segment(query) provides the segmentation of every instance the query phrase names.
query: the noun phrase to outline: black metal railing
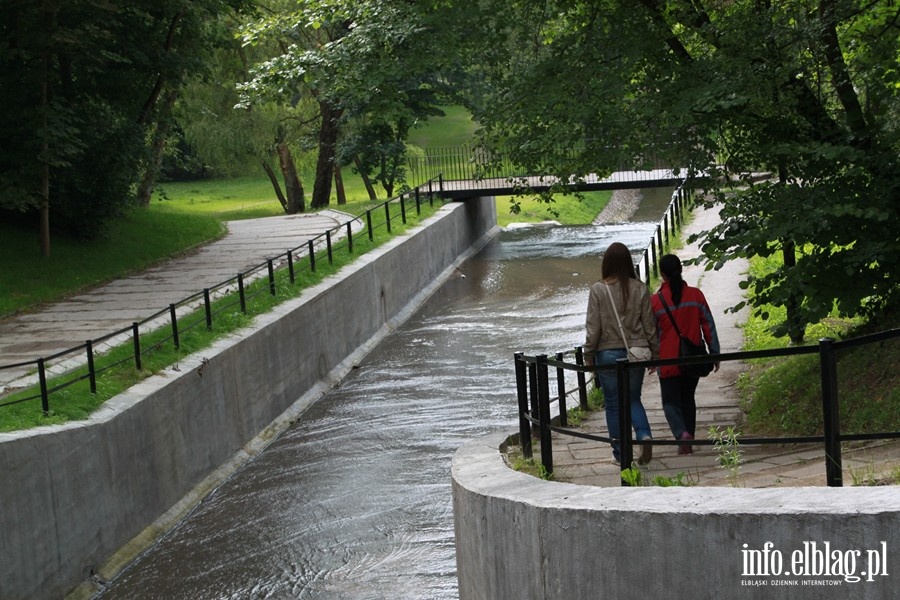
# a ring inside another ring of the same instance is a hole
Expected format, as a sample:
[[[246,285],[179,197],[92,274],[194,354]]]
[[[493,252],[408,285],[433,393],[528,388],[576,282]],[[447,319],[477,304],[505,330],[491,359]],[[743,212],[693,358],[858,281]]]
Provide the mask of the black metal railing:
[[[248,301],[264,294],[274,296],[278,293],[276,273],[294,285],[298,273],[304,270],[315,273],[318,259],[332,263],[337,252],[354,253],[354,227],[372,242],[376,231],[383,227],[390,233],[393,221],[407,222],[407,211],[414,209],[419,215],[423,204],[433,205],[436,199],[441,199],[443,177],[439,175],[419,186],[386,201],[310,239],[305,243],[255,265],[226,280],[169,305],[149,316],[126,327],[54,354],[16,363],[0,365],[0,370],[35,370],[37,377],[35,393],[20,397],[8,392],[6,401],[0,400],[0,408],[40,400],[43,414],[50,414],[50,395],[88,379],[90,392],[96,395],[98,375],[126,363],[133,363],[135,369],[142,370],[142,358],[168,342],[179,348],[183,334],[199,326],[211,330],[216,316],[237,310],[246,315]],[[130,342],[134,351],[129,355],[97,367],[98,348],[102,343],[114,348]],[[171,334],[142,346],[141,336],[161,329],[170,324]],[[375,211],[384,211],[384,219],[372,222]],[[264,279],[265,285],[249,285]]]
[[[532,179],[535,175],[557,170],[557,163],[576,165],[583,163],[584,145],[574,144],[543,149],[541,155],[554,157],[554,165],[526,164],[512,158],[513,153],[506,147],[491,148],[475,145],[427,148],[420,154],[410,154],[406,159],[411,181],[423,181],[441,174],[451,187],[454,181],[477,181],[489,179]],[[646,173],[670,169],[670,165],[654,153],[643,157],[630,157],[615,168],[614,172]],[[565,184],[574,184],[579,181],[592,182],[603,178],[594,173],[588,173],[573,178]],[[556,178],[547,176],[548,181]]]
[[[659,277],[659,261],[675,239],[684,222],[685,214],[692,209],[695,203],[695,199],[688,180],[682,180],[673,193],[661,219],[657,224],[647,246],[641,254],[635,266],[639,279],[649,284],[653,276]]]
[[[657,367],[705,362],[745,361],[755,359],[818,354],[821,386],[822,435],[771,437],[741,437],[740,445],[755,445],[797,443],[822,443],[824,448],[827,486],[840,488],[843,484],[841,442],[900,438],[900,432],[843,433],[840,424],[837,352],[851,348],[879,343],[900,337],[900,328],[841,341],[825,338],[815,345],[766,350],[729,353],[699,357],[664,359],[636,362],[621,359],[612,365],[584,366],[581,348],[558,354],[553,359],[545,355],[527,356],[521,353],[515,354],[515,366],[519,420],[519,438],[524,458],[533,458],[532,434],[539,436],[541,463],[548,474],[553,472],[551,433],[608,443],[618,442],[620,446],[620,464],[623,471],[632,466],[634,441],[631,434],[631,420],[628,369]],[[593,374],[602,370],[615,370],[617,374],[620,440],[566,428],[566,392],[563,383],[566,371],[576,371],[581,407],[587,409],[586,374]],[[558,417],[551,416],[550,368],[556,369],[557,383]],[[648,443],[661,446],[683,444],[678,440],[641,440],[641,444]],[[691,445],[715,445],[715,440],[693,439]],[[574,361],[566,362],[563,357],[573,355]],[[624,477],[621,485],[628,485]],[[558,424],[551,422],[557,417]]]

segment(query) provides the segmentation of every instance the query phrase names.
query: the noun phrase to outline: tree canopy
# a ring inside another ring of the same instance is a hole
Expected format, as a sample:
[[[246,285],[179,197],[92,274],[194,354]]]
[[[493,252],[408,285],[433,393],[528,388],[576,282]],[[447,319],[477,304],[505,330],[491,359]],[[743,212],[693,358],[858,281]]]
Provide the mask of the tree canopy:
[[[496,45],[480,55],[472,68],[479,85],[471,103],[489,144],[502,144],[518,162],[565,177],[615,170],[620,165],[638,166],[657,156],[673,165],[691,168],[712,199],[723,200],[722,223],[707,234],[703,249],[713,268],[732,257],[784,253],[784,269],[749,281],[759,301],[788,307],[789,319],[780,332],[801,340],[805,324],[824,318],[835,306],[843,315],[876,311],[896,297],[900,275],[898,137],[900,133],[900,6],[888,0],[697,1],[687,0],[504,2],[488,1],[485,15],[502,14],[484,27],[495,35]],[[580,143],[574,159],[569,152],[575,139]],[[772,175],[761,181],[751,175],[761,171]]]
[[[311,205],[315,208],[329,204],[332,174],[341,157],[340,144],[343,137],[346,143],[343,154],[355,157],[358,166],[366,176],[376,170],[378,179],[391,188],[398,173],[395,160],[398,142],[401,146],[414,118],[440,113],[436,108],[440,85],[439,74],[445,35],[440,27],[441,3],[388,0],[302,0],[280,5],[243,29],[242,36],[247,45],[275,41],[276,54],[254,66],[251,79],[242,85],[246,105],[268,100],[292,107],[306,99],[318,105],[318,115],[308,136],[314,137],[318,152],[318,157]],[[358,145],[359,140],[377,141],[376,145],[363,148]],[[356,128],[356,135],[341,136],[344,130]],[[371,154],[378,146],[384,150],[375,159]]]
[[[152,176],[166,133],[170,112],[185,77],[204,68],[206,53],[219,31],[209,25],[219,13],[245,8],[246,0],[151,0],[119,3],[102,0],[39,1],[6,0],[0,4],[0,131],[5,142],[0,152],[0,208],[27,211],[41,209],[46,249],[49,253],[49,214],[52,209],[56,223],[86,237],[98,233],[104,220],[115,216],[130,202],[136,202],[145,174]]]
[[[648,165],[658,160],[689,170],[710,201],[721,201],[722,224],[705,234],[704,253],[713,269],[732,257],[782,254],[784,267],[747,281],[759,302],[787,306],[789,319],[781,331],[800,341],[806,326],[837,308],[841,314],[871,313],[896,300],[900,278],[900,158],[900,6],[893,0],[553,0],[537,3],[524,0],[145,0],[123,4],[99,0],[0,1],[0,130],[6,143],[0,151],[0,210],[40,211],[47,232],[51,206],[57,221],[87,236],[130,203],[146,201],[173,126],[221,165],[237,165],[246,155],[261,159],[287,211],[302,210],[305,201],[293,154],[310,151],[317,161],[311,206],[328,205],[332,181],[348,163],[390,192],[402,183],[406,134],[416,120],[439,112],[443,100],[463,98],[481,125],[484,146],[502,146],[507,159],[537,175],[557,175],[563,180]],[[288,192],[283,197],[268,158],[277,156]]]

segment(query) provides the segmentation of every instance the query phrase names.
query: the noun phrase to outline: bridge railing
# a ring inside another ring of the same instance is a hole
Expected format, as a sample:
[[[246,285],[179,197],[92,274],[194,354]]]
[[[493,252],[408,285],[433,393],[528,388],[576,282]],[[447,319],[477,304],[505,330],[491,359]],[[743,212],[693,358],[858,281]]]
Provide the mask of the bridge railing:
[[[727,353],[708,356],[631,362],[621,358],[616,364],[588,366],[583,364],[581,348],[557,354],[552,359],[545,355],[527,356],[521,353],[514,354],[519,420],[519,439],[523,456],[528,459],[533,457],[532,436],[536,435],[540,442],[540,461],[547,474],[553,473],[552,433],[606,443],[619,442],[622,472],[631,467],[633,460],[633,447],[636,442],[632,437],[631,411],[626,409],[618,411],[620,439],[586,433],[567,427],[567,393],[565,389],[565,371],[577,373],[577,389],[581,407],[587,409],[587,376],[603,370],[614,370],[617,375],[619,407],[629,407],[629,370],[704,362],[746,361],[756,359],[817,354],[819,361],[822,435],[805,436],[759,437],[740,437],[740,445],[756,445],[798,443],[819,443],[823,445],[827,486],[840,488],[843,484],[841,442],[900,439],[900,432],[849,433],[842,431],[840,423],[841,401],[838,386],[838,353],[857,347],[871,347],[900,337],[900,329],[892,329],[884,332],[838,341],[828,338],[821,339],[818,344],[780,349]],[[642,440],[638,443],[659,446],[683,444],[680,440],[655,440]],[[550,395],[550,369],[556,369],[556,395]],[[715,440],[693,439],[691,445],[715,445]],[[558,415],[551,415],[551,397],[558,402]],[[629,485],[624,477],[621,485]]]
[[[51,397],[55,394],[63,401],[67,388],[86,381],[91,394],[97,394],[99,377],[114,368],[131,363],[137,371],[143,370],[145,358],[166,344],[181,348],[187,334],[194,330],[212,330],[214,320],[231,319],[238,313],[247,314],[249,301],[260,296],[276,296],[279,285],[294,284],[304,271],[314,273],[321,261],[333,262],[336,252],[354,254],[354,231],[363,232],[372,241],[376,231],[384,227],[390,234],[393,221],[407,222],[407,210],[419,213],[424,203],[432,204],[440,197],[442,179],[437,177],[311,238],[305,243],[254,265],[230,278],[160,309],[151,315],[126,327],[53,354],[15,363],[0,364],[0,372],[31,372],[9,383],[18,388],[0,394],[0,409],[40,402],[41,412],[46,416],[51,413]],[[130,352],[111,352],[124,345],[131,346]],[[169,331],[167,335],[157,334],[167,326]]]
[[[441,173],[449,189],[454,189],[454,182],[464,181],[470,186],[474,183],[494,180],[511,181],[521,180],[523,184],[541,182],[546,185],[559,182],[558,178],[548,175],[541,177],[534,175],[546,170],[532,165],[524,166],[512,161],[508,150],[502,148],[490,149],[475,145],[429,148],[420,154],[411,154],[406,158],[411,182],[422,181],[435,178]],[[671,170],[671,166],[657,156],[647,156],[618,166],[612,173],[630,173],[628,181],[652,180],[656,172]],[[577,146],[560,146],[551,149],[548,154],[576,165],[584,148]],[[609,176],[589,173],[562,183],[574,187],[579,183],[597,183]]]

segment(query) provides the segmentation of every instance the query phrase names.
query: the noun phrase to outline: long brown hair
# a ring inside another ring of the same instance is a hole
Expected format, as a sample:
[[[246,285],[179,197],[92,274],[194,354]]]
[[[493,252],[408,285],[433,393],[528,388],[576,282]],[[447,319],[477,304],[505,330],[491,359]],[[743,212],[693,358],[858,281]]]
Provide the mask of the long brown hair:
[[[627,279],[637,279],[637,278],[631,253],[625,245],[619,242],[613,242],[606,250],[603,255],[601,267],[601,276],[603,280],[615,278],[619,283],[622,289],[623,302],[627,307],[628,295],[628,290]]]

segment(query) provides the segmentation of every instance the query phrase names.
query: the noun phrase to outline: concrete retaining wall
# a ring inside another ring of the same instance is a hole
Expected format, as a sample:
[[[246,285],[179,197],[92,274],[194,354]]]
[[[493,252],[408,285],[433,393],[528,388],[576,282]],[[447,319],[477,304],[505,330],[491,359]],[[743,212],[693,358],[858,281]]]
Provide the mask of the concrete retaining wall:
[[[896,599],[900,572],[900,495],[895,487],[744,489],[722,488],[603,488],[545,481],[508,469],[499,450],[507,435],[495,434],[462,447],[454,456],[452,467],[457,559],[460,600],[494,600],[499,598],[620,600],[660,598],[797,599]],[[814,556],[828,557],[833,571],[862,577],[857,583],[840,576],[815,576]],[[751,549],[769,567],[769,576],[747,576],[762,571],[748,564]],[[785,575],[805,565],[810,575]],[[781,558],[780,576],[773,575]]]
[[[0,492],[0,599],[60,598],[95,571],[108,578],[242,463],[259,450],[338,380],[368,351],[420,305],[458,265],[496,232],[496,214],[492,197],[444,206],[420,228],[361,258],[340,273],[256,320],[253,325],[182,362],[178,367],[152,377],[110,401],[87,421],[0,435],[0,467],[4,476]]]

